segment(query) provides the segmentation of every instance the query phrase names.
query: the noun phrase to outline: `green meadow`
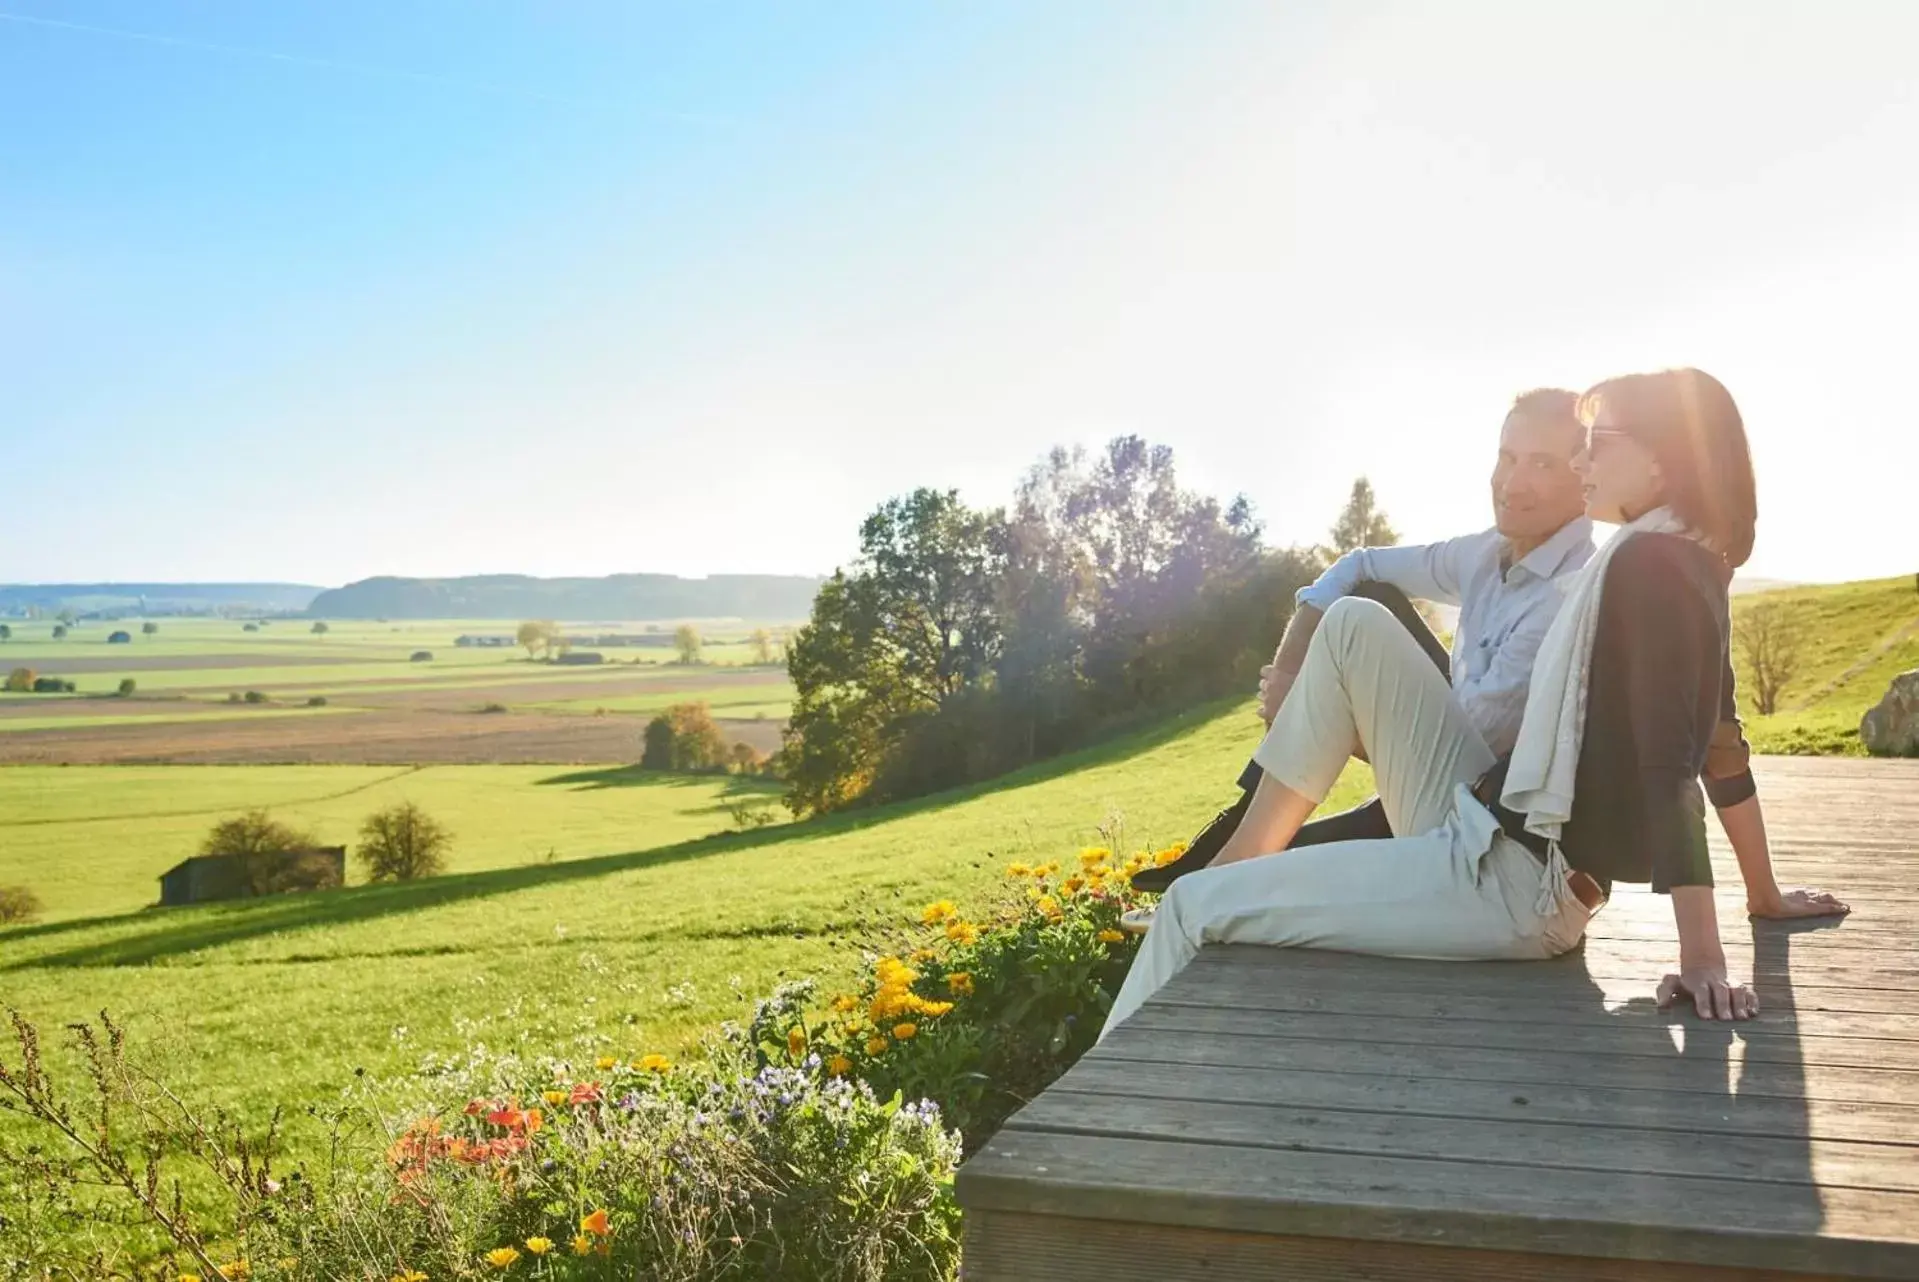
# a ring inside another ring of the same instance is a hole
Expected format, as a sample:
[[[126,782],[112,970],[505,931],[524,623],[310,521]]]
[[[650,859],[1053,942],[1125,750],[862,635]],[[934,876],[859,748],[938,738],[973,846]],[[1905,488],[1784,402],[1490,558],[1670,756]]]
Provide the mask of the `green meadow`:
[[[1735,618],[1764,602],[1778,603],[1803,630],[1805,641],[1799,669],[1782,690],[1778,711],[1770,716],[1756,716],[1751,706],[1752,677],[1744,656],[1734,646],[1734,658],[1747,734],[1757,752],[1795,755],[1864,755],[1857,728],[1864,713],[1883,697],[1894,675],[1919,667],[1919,593],[1911,576],[1888,579],[1801,587],[1735,597],[1732,604]]]

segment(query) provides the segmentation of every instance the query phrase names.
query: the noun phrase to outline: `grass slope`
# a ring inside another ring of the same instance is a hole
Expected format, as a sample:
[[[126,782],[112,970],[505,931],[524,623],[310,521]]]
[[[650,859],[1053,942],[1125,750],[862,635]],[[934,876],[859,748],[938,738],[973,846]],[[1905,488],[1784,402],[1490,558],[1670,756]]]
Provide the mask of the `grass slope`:
[[[626,769],[558,775],[551,769],[475,768],[413,772],[312,768],[3,771],[6,862],[0,883],[26,877],[63,913],[81,899],[128,904],[152,893],[151,873],[226,806],[276,802],[276,812],[317,822],[334,837],[374,803],[415,795],[462,830],[459,871],[429,881],[263,901],[66,920],[0,932],[0,999],[51,1027],[107,1007],[171,1046],[181,1083],[253,1110],[331,1094],[360,1066],[379,1073],[412,1067],[424,1052],[458,1053],[476,1040],[554,1048],[576,1043],[629,1053],[676,1046],[788,975],[845,976],[857,966],[857,944],[937,896],[973,902],[993,891],[1006,860],[1055,856],[1097,839],[1098,825],[1123,821],[1128,845],[1184,838],[1227,797],[1257,728],[1244,705],[1192,714],[1152,731],[969,791],[732,838],[696,838],[721,826],[719,781],[659,781]],[[1359,770],[1332,799],[1343,804],[1366,784]],[[526,859],[550,842],[564,857]]]
[[[1881,699],[1895,674],[1919,667],[1919,594],[1911,577],[1794,588],[1737,596],[1731,604],[1735,618],[1762,603],[1778,603],[1806,628],[1807,641],[1800,671],[1782,692],[1779,712],[1767,718],[1755,715],[1750,701],[1751,673],[1735,644],[1734,657],[1748,736],[1758,752],[1802,755],[1864,754],[1857,732],[1860,718]]]

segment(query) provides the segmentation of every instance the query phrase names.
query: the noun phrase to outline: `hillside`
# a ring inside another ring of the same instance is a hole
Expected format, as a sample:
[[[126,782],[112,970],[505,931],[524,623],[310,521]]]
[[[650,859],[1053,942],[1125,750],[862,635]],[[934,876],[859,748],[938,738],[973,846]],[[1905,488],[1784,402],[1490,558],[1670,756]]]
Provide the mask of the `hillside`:
[[[202,612],[214,610],[276,612],[303,611],[322,590],[315,586],[281,583],[94,583],[0,585],[0,615],[20,614],[32,608],[51,614],[67,608],[82,614],[97,612],[146,613]]]
[[[1757,751],[1790,754],[1864,753],[1857,729],[1864,712],[1880,700],[1894,675],[1919,666],[1919,594],[1910,575],[1896,578],[1831,585],[1802,586],[1736,596],[1731,604],[1735,619],[1765,602],[1784,606],[1807,636],[1799,671],[1782,689],[1779,712],[1769,717],[1756,716],[1751,705],[1752,675],[1744,656],[1735,651],[1734,659],[1748,735]]]
[[[539,578],[517,575],[495,575],[434,579],[381,576],[320,593],[309,605],[309,614],[322,618],[636,620],[690,618],[800,619],[807,616],[823,579],[803,576],[717,575],[697,580],[657,574],[625,574],[594,578]]]

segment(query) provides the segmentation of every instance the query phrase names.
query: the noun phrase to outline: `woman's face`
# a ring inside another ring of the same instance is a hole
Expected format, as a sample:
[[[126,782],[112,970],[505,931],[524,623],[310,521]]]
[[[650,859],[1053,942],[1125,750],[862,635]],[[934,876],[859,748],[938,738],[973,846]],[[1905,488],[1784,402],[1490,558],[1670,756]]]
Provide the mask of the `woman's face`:
[[[1587,516],[1602,522],[1622,524],[1659,505],[1663,497],[1663,477],[1653,454],[1625,432],[1602,401],[1590,431],[1587,448],[1573,458],[1573,467],[1582,480]]]

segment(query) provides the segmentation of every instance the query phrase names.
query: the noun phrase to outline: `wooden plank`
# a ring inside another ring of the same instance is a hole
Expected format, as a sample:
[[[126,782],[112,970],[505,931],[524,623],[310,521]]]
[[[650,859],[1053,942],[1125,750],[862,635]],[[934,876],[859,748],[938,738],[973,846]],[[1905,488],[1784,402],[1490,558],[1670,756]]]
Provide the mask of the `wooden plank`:
[[[1550,1122],[1314,1108],[1291,1101],[1223,1102],[1169,1095],[1089,1093],[1074,1087],[1054,1087],[1008,1122],[1008,1133],[1039,1132],[1172,1140],[1293,1152],[1319,1152],[1480,1162],[1627,1175],[1691,1176],[1774,1185],[1873,1188],[1919,1193],[1919,1164],[1910,1150],[1878,1143],[1710,1132],[1700,1125],[1688,1130],[1639,1128],[1615,1119],[1608,1125],[1571,1127]],[[1451,1098],[1441,1095],[1432,1107],[1448,1108]]]
[[[1840,1101],[1746,1094],[1734,1096],[1609,1086],[1544,1084],[1541,1088],[1470,1080],[1381,1076],[1364,1073],[1246,1065],[1217,1066],[1100,1057],[1086,1058],[1056,1089],[1140,1099],[1187,1099],[1226,1103],[1288,1103],[1314,1108],[1500,1121],[1524,1120],[1600,1128],[1611,1126],[1720,1135],[1743,1135],[1798,1140],[1816,1138],[1875,1144],[1888,1153],[1911,1151],[1885,1142],[1891,1137],[1919,1135],[1919,1105]],[[1907,1164],[1919,1167],[1919,1158],[1908,1157]]]
[[[1127,1023],[1200,1037],[1254,1037],[1278,1051],[1292,1041],[1336,1042],[1359,1049],[1372,1043],[1574,1053],[1591,1057],[1594,1072],[1610,1071],[1605,1059],[1650,1055],[1673,1059],[1678,1049],[1674,1038],[1728,1047],[1737,1036],[1746,1064],[1757,1062],[1919,1071],[1919,1044],[1895,1040],[1806,1035],[1765,1035],[1757,1021],[1736,1026],[1698,1020],[1670,1027],[1641,1030],[1435,1018],[1376,1019],[1319,1012],[1243,1011],[1207,1006],[1181,1006],[1150,1002]]]
[[[1374,1043],[1359,1051],[1338,1042],[1298,1041],[1280,1043],[1252,1037],[1196,1038],[1182,1031],[1143,1028],[1130,1021],[1110,1034],[1082,1063],[1099,1056],[1132,1062],[1243,1067],[1275,1067],[1409,1080],[1472,1081],[1511,1086],[1530,1097],[1577,1083],[1638,1090],[1703,1094],[1722,1099],[1760,1096],[1860,1103],[1913,1104],[1916,1092],[1912,1075],[1881,1070],[1746,1061],[1741,1044],[1734,1042],[1724,1054],[1613,1056],[1600,1063],[1590,1054],[1556,1051],[1527,1051]]]
[[[1009,1211],[968,1210],[965,1223],[963,1276],[966,1282],[1305,1282],[1558,1282],[1575,1276],[1582,1282],[1805,1282],[1805,1274],[1771,1270],[1727,1269],[1643,1261],[1577,1260],[1539,1254],[1286,1235],[1261,1234],[1023,1214]]]
[[[1014,1131],[1002,1131],[960,1171],[957,1192],[964,1208],[1279,1234],[1366,1239],[1618,1259],[1642,1259],[1856,1277],[1910,1279],[1919,1275],[1919,1195],[1888,1191],[1770,1186],[1686,1177],[1555,1171],[1495,1164],[1268,1150],[1166,1141]]]
[[[1663,1011],[1648,1001],[1611,1006],[1562,991],[1499,992],[1483,982],[1469,989],[1415,988],[1410,974],[1402,987],[1396,975],[1383,987],[1328,983],[1326,971],[1305,982],[1274,982],[1271,971],[1216,966],[1184,973],[1155,998],[1156,1007],[1227,1007],[1243,1011],[1334,1014],[1389,1021],[1426,1018],[1611,1029],[1639,1033],[1699,1024],[1696,1013],[1682,1005]],[[1821,1036],[1919,1041],[1919,1016],[1910,1013],[1911,997],[1907,1009],[1868,1014],[1762,1005],[1761,1018],[1740,1025],[1740,1036],[1767,1038]]]

